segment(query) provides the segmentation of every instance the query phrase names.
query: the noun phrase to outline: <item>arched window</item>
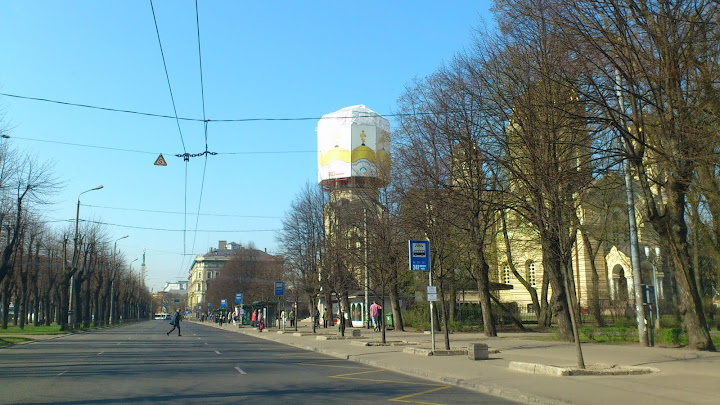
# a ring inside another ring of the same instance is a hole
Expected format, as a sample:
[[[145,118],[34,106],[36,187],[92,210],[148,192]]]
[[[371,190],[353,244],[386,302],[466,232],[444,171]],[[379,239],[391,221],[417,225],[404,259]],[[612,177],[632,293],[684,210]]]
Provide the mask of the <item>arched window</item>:
[[[511,276],[510,266],[507,264],[505,264],[503,268],[502,277],[503,275],[503,283],[506,284],[510,284],[511,280]]]
[[[531,260],[527,262],[526,266],[527,278],[526,278],[528,282],[532,287],[536,287],[536,272],[535,265],[534,261]]]

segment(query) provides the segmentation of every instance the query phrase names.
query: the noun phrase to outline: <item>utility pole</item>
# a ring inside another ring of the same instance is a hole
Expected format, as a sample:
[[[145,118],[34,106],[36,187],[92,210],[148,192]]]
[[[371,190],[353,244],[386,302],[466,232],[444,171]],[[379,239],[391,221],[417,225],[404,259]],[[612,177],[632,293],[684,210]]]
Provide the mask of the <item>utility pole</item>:
[[[629,224],[629,233],[632,274],[636,314],[638,326],[639,340],[642,347],[649,347],[646,324],[643,293],[641,287],[642,281],[640,272],[641,270],[640,264],[639,249],[635,211],[634,191],[633,189],[631,167],[628,158],[628,149],[625,145],[621,136],[620,141],[623,155],[622,162],[626,193],[626,201]],[[621,79],[619,71],[616,68],[616,90],[621,114],[624,115],[625,108],[621,85]],[[622,118],[623,126],[629,130],[624,118]]]

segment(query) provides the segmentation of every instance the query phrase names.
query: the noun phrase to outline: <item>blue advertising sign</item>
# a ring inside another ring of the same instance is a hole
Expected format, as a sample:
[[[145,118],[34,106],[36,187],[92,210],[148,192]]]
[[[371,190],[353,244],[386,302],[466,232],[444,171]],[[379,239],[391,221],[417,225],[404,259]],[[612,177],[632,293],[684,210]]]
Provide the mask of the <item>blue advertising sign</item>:
[[[409,260],[410,270],[428,271],[430,270],[429,249],[429,241],[417,241],[409,240]]]
[[[227,300],[225,299],[221,299],[221,308],[226,308],[227,306]]]
[[[276,281],[275,284],[275,296],[283,296],[284,294],[284,282],[280,281]]]
[[[242,304],[243,300],[243,293],[236,293],[235,296],[235,303],[238,304]]]

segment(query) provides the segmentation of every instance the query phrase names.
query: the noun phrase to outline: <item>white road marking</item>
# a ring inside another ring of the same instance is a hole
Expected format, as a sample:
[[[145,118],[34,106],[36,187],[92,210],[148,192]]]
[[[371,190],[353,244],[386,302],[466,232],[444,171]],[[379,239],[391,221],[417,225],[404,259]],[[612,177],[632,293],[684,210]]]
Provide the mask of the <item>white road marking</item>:
[[[208,343],[206,342],[203,343],[206,345],[208,345]]]
[[[221,353],[219,351],[215,351],[216,354],[220,355]]]
[[[105,352],[103,351],[101,352],[99,352],[98,355],[101,355]]]
[[[247,373],[242,370],[242,369],[238,367],[234,367],[239,373],[244,375],[247,374]]]
[[[60,376],[66,373],[68,370],[66,370],[60,373],[56,375],[59,376]]]

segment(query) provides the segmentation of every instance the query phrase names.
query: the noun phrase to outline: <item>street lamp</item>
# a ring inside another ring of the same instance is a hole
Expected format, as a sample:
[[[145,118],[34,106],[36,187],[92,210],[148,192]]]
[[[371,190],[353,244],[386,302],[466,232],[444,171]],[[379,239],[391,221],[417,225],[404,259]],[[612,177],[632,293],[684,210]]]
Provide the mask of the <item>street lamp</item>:
[[[112,325],[113,316],[114,308],[114,276],[112,280],[111,278],[111,287],[110,302],[111,300],[109,319],[109,324]],[[117,242],[122,239],[130,237],[128,236],[130,235],[125,235],[120,238],[116,239],[114,243],[113,256],[113,266],[115,266],[116,262],[116,252]]]
[[[71,275],[70,286],[69,308],[68,315],[68,322],[72,329],[74,323],[73,298],[74,294],[74,278],[75,268],[77,263],[78,247],[79,216],[80,206],[80,196],[85,193],[96,190],[102,189],[104,185],[99,185],[88,190],[82,192],[78,195],[76,212],[75,225],[74,245],[73,266],[73,274]]]

